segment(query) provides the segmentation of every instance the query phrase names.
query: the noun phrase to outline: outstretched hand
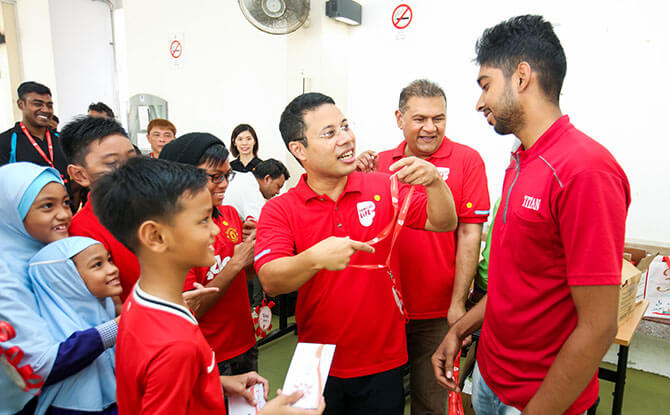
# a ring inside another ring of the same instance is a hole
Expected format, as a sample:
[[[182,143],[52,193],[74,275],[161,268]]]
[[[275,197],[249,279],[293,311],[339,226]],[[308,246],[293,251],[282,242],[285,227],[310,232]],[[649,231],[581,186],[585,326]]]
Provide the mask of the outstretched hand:
[[[356,159],[356,169],[362,172],[366,173],[373,172],[377,170],[377,166],[378,156],[376,152],[370,150],[366,150],[359,155]]]

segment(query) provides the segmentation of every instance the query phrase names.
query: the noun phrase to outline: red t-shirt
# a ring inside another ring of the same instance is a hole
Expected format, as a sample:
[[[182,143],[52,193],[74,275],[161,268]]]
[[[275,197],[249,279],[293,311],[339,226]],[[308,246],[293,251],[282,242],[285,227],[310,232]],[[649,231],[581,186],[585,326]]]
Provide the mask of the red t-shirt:
[[[408,314],[411,319],[428,319],[446,317],[450,305],[454,281],[456,245],[456,232],[439,233],[405,228],[401,232],[394,250],[393,273],[399,277]],[[451,190],[460,223],[484,223],[488,218],[490,206],[487,181],[484,163],[478,152],[469,147],[452,141],[445,137],[439,149],[425,160],[435,165]],[[398,147],[378,154],[378,172],[391,173],[389,169],[390,165],[405,157],[406,142],[404,140]],[[417,191],[425,192],[425,187],[418,186]]]
[[[630,202],[630,190],[626,175],[611,154],[602,146],[578,130],[563,116],[554,123],[529,150],[514,152],[512,163],[506,172],[501,203],[495,219],[491,242],[487,305],[477,359],[484,381],[504,403],[522,410],[539,388],[561,348],[576,326],[577,313],[570,291],[571,286],[620,285],[627,209]],[[598,380],[595,372],[590,383],[565,414],[581,414],[597,400]]]
[[[298,290],[296,313],[299,342],[337,344],[330,374],[337,377],[350,378],[378,373],[398,367],[407,361],[404,321],[392,295],[392,284],[385,270],[363,270],[349,267],[341,271],[319,271]],[[296,186],[283,195],[271,199],[262,210],[257,228],[256,253],[256,270],[276,259],[298,254],[330,236],[347,237],[359,241],[367,241],[377,236],[393,218],[389,176],[381,173],[366,174],[354,171],[349,176],[343,193],[336,202],[325,195],[318,195],[308,185],[304,174]],[[350,264],[384,265],[389,252],[390,237],[375,245],[375,254],[358,251],[351,258]],[[425,194],[415,192],[404,225],[423,229],[427,220]],[[400,186],[400,205],[410,186]]]
[[[168,302],[142,291],[137,284],[124,304],[123,317],[119,325],[116,347],[117,404],[120,415],[153,414],[225,415],[226,411],[214,353],[202,334],[194,317],[188,309],[180,305]]]
[[[114,263],[119,269],[119,276],[123,290],[120,296],[122,301],[125,301],[139,277],[140,273],[140,265],[135,255],[112,235],[99,221],[93,212],[91,202],[89,201],[76,213],[72,219],[69,231],[70,236],[85,236],[101,242],[109,253]]]
[[[238,356],[251,348],[256,343],[246,280],[246,276],[244,270],[237,275],[232,283],[214,306],[209,309],[198,321],[202,332],[216,354],[216,361],[220,362]],[[236,210],[230,206],[218,206],[219,213],[213,220],[221,230],[215,240],[214,244],[216,263],[210,267],[197,267],[192,269],[186,277],[184,289],[191,290],[195,281],[205,286],[221,271],[232,257],[235,245],[242,243],[242,223]]]

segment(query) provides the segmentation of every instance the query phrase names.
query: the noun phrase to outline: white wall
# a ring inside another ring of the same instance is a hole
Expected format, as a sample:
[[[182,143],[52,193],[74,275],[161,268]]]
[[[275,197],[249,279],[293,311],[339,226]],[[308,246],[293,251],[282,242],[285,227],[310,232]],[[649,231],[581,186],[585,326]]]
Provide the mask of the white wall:
[[[238,123],[250,123],[256,130],[259,137],[261,157],[284,156],[284,146],[279,136],[278,125],[281,111],[286,103],[286,37],[269,35],[254,28],[243,16],[236,1],[206,0],[191,2],[171,0],[128,0],[123,3],[127,48],[127,91],[130,96],[142,92],[160,96],[168,101],[169,117],[178,129],[178,135],[195,131],[208,131],[229,143],[232,130]],[[183,63],[177,67],[170,62],[169,48],[170,36],[175,33],[183,34]]]
[[[112,108],[117,115],[119,110],[115,73],[110,10],[109,6],[102,1],[82,0],[49,0],[50,11],[54,66],[57,89],[60,93],[55,111],[62,123],[67,122],[77,115],[86,114],[89,103],[102,101]]]
[[[633,201],[630,208],[627,227],[627,239],[670,244],[670,215],[667,208],[670,202],[670,194],[667,190],[667,167],[670,163],[670,139],[661,103],[667,95],[668,86],[655,74],[670,65],[670,31],[663,17],[662,2],[650,0],[637,1],[545,2],[519,0],[512,2],[489,1],[453,3],[436,0],[406,1],[414,10],[413,20],[401,40],[391,22],[391,14],[398,2],[379,0],[359,0],[363,5],[363,25],[351,30],[349,78],[349,116],[357,122],[358,149],[384,150],[396,145],[403,139],[393,117],[401,88],[414,79],[424,77],[434,80],[444,87],[448,96],[447,135],[478,150],[485,160],[492,200],[499,196],[512,138],[497,135],[474,108],[480,92],[475,82],[478,68],[473,62],[475,42],[485,28],[518,14],[541,14],[554,24],[567,56],[568,69],[561,100],[563,112],[569,114],[574,124],[608,148],[624,168],[631,184]]]

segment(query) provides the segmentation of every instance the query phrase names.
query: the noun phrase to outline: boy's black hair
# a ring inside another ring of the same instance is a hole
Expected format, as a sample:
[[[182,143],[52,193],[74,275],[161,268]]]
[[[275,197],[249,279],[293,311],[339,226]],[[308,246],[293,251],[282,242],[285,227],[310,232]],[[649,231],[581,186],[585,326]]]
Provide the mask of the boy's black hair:
[[[39,95],[52,95],[50,89],[46,86],[42,84],[32,81],[27,81],[22,83],[21,83],[17,89],[17,94],[20,101],[25,101],[25,95],[29,93],[35,93]]]
[[[553,29],[552,24],[539,15],[524,15],[512,18],[486,30],[476,44],[476,62],[481,66],[486,65],[501,69],[506,77],[511,76],[521,62],[526,61],[533,70],[538,72],[540,86],[551,101],[558,104],[563,82],[567,68],[566,57],[560,42]]]
[[[93,111],[97,112],[104,113],[109,117],[113,119],[115,115],[112,109],[108,106],[102,102],[98,102],[96,103],[91,103],[88,108],[88,111]]]
[[[60,132],[60,137],[63,151],[68,163],[85,166],[85,158],[89,150],[90,144],[95,141],[100,141],[106,137],[111,135],[116,134],[128,137],[126,132],[123,128],[120,123],[112,119],[82,116],[77,118],[73,121],[66,124]]]
[[[248,124],[238,124],[234,129],[231,135],[230,150],[234,158],[239,156],[239,152],[235,144],[235,138],[240,134],[245,131],[249,131],[252,136],[254,140],[254,144],[252,150],[254,156],[257,156],[259,147],[258,138],[256,133],[252,126]]]
[[[204,171],[189,165],[162,160],[143,157],[137,157],[130,159],[116,170],[103,176],[95,182],[90,196],[94,213],[104,227],[108,229],[112,235],[134,253],[138,252],[139,242],[137,233],[141,224],[148,220],[155,220],[169,223],[183,209],[179,198],[193,196],[206,188],[207,178]]]
[[[260,162],[253,170],[254,176],[258,179],[262,179],[269,175],[273,179],[277,179],[283,175],[286,181],[290,178],[288,170],[284,164],[277,160],[272,158]]]
[[[281,135],[287,148],[289,148],[289,143],[293,141],[298,141],[307,147],[307,140],[305,136],[305,132],[306,126],[304,122],[304,116],[305,112],[315,109],[325,104],[336,104],[332,98],[320,93],[305,93],[293,99],[287,106],[281,115],[279,127]]]

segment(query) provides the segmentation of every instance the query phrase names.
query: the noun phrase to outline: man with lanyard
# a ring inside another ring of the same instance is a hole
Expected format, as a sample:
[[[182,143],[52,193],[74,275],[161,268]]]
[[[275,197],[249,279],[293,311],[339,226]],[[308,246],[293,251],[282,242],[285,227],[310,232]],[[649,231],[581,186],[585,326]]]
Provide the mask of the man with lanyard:
[[[452,192],[459,222],[457,231],[445,233],[425,232],[421,230],[405,229],[401,232],[395,247],[396,256],[391,268],[400,280],[410,321],[407,326],[407,344],[410,369],[411,415],[446,413],[448,393],[435,382],[431,361],[431,356],[448,330],[465,312],[465,303],[478,263],[483,223],[487,220],[490,204],[484,162],[476,150],[451,140],[444,135],[446,123],[446,95],[440,86],[430,80],[420,79],[412,82],[401,91],[398,108],[395,113],[398,127],[403,131],[404,140],[395,148],[376,154],[370,151],[363,152],[357,159],[358,170],[391,173],[389,166],[407,156],[415,156],[435,165]]]
[[[257,229],[255,266],[264,289],[271,296],[298,290],[296,313],[299,342],[336,344],[334,360],[325,386],[326,414],[398,415],[403,413],[404,402],[401,366],[407,362],[404,324],[405,312],[397,282],[389,271],[391,247],[402,226],[441,232],[454,230],[457,220],[451,193],[434,165],[415,157],[408,157],[391,165],[394,176],[378,173],[365,174],[355,171],[355,138],[347,120],[331,98],[319,93],[308,93],[296,97],[284,110],[280,122],[280,131],[287,147],[306,170],[297,185],[287,192],[268,201],[262,210]],[[424,188],[426,192],[418,192],[409,184]]]
[[[67,165],[58,133],[49,129],[49,124],[53,114],[53,103],[50,89],[44,85],[31,81],[21,83],[17,91],[18,97],[17,104],[23,115],[22,121],[16,123],[14,127],[0,134],[0,165],[22,161],[30,162],[40,165],[53,167],[59,171],[69,193],[70,191],[67,170]]]
[[[486,30],[476,44],[477,62],[480,66],[477,82],[482,91],[476,107],[499,135],[513,134],[522,142],[505,173],[501,203],[492,230],[487,295],[451,328],[432,358],[436,377],[444,387],[455,389],[453,362],[464,339],[482,327],[473,378],[473,404],[477,415],[496,414],[584,414],[598,398],[598,366],[617,333],[617,313],[627,211],[631,198],[629,183],[623,170],[609,151],[575,127],[558,105],[567,66],[565,53],[552,25],[541,16],[524,15],[512,18]]]

